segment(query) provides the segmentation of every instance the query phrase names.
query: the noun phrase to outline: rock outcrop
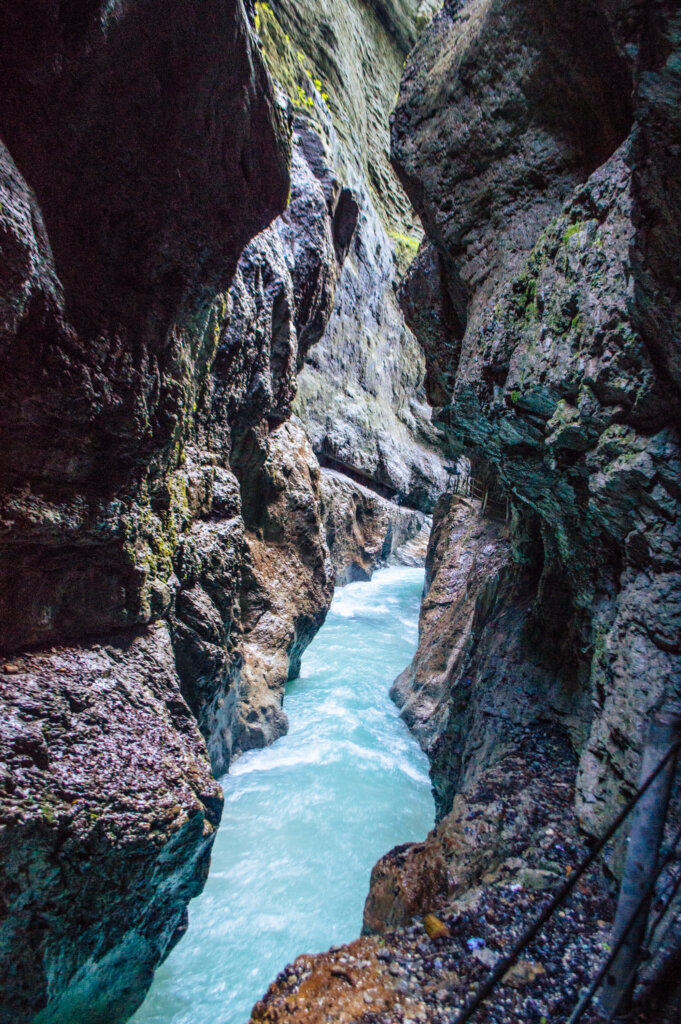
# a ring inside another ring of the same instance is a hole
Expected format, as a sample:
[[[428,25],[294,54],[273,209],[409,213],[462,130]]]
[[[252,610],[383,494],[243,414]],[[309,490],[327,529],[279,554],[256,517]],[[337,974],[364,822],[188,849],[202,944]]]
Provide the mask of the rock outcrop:
[[[237,687],[236,719],[232,731],[237,752],[266,744],[286,732],[286,717],[282,709],[285,682],[298,675],[302,654],[322,624],[331,601],[335,577],[327,546],[321,512],[320,469],[303,430],[298,423],[284,423],[269,435],[266,442],[266,460],[257,481],[258,487],[269,486],[272,496],[257,522],[246,522],[246,556],[244,561],[241,606],[243,638],[238,650],[241,662]]]
[[[388,564],[419,565],[424,564],[430,528],[430,518],[422,513],[396,504],[344,475],[331,470],[323,469],[321,479],[321,514],[338,587],[355,580],[368,580],[376,566]]]
[[[210,773],[203,739],[181,694],[168,627],[160,623],[113,635],[85,647],[59,646],[45,652],[22,654],[0,676],[0,802],[0,862],[2,866],[2,919],[0,925],[0,1020],[5,1024],[37,1019],[52,1022],[86,1020],[95,1024],[126,1020],[138,1006],[156,967],[186,930],[188,901],[202,890],[208,871],[210,851],[222,809],[222,792]]]
[[[491,482],[510,498],[513,564],[497,608],[498,628],[509,642],[497,650],[495,705],[512,701],[515,721],[508,728],[484,713],[486,643],[472,659],[470,694],[462,705],[455,685],[452,716],[438,747],[435,770],[451,796],[467,765],[481,767],[505,734],[536,714],[536,701],[516,701],[518,670],[533,663],[546,715],[567,724],[580,756],[576,803],[583,826],[597,833],[625,798],[636,779],[647,714],[656,703],[677,693],[681,677],[677,628],[680,615],[678,382],[670,338],[678,333],[678,282],[663,269],[657,246],[666,246],[668,268],[680,265],[678,162],[664,146],[678,131],[677,16],[662,2],[642,10],[596,2],[549,4],[511,0],[446,4],[409,58],[392,126],[393,159],[401,179],[420,213],[428,239],[403,288],[404,307],[427,352],[430,397],[447,407],[439,417],[453,446],[471,457],[474,475]]]
[[[214,304],[217,338],[214,362],[198,404],[190,445],[192,466],[180,472],[180,487],[195,495],[173,564],[180,584],[172,623],[183,687],[206,738],[215,773],[222,773],[236,753],[270,741],[285,731],[286,719],[281,707],[284,683],[296,670],[302,652],[320,626],[331,601],[333,578],[319,508],[319,466],[299,426],[288,423],[298,370],[309,347],[317,343],[331,314],[346,235],[355,229],[356,206],[328,163],[314,117],[298,111],[294,117],[290,199],[287,211],[245,248],[232,288]]]
[[[335,308],[322,340],[310,353],[300,375],[295,407],[321,463],[333,469],[359,475],[363,482],[428,513],[444,485],[440,433],[433,427],[423,388],[424,362],[419,346],[405,324],[394,292],[401,274],[416,250],[421,234],[410,205],[390,167],[387,122],[406,54],[434,4],[375,4],[344,0],[298,0],[290,4],[256,4],[261,32],[275,77],[286,84],[291,101],[314,111],[327,136],[330,161],[352,188],[359,210],[358,221],[338,283]]]
[[[506,525],[484,517],[477,502],[446,492],[439,500],[434,513],[433,529],[426,559],[426,581],[419,623],[419,646],[412,662],[396,680],[391,693],[405,720],[425,750],[433,757],[435,744],[445,730],[457,689],[466,692],[470,685],[470,656],[495,606],[502,585],[512,563],[510,545]]]
[[[216,341],[210,303],[217,292],[229,286],[244,245],[285,207],[289,181],[287,128],[240,2],[207,3],[188,20],[185,3],[173,0],[159,25],[153,2],[136,0],[123,9],[100,3],[29,5],[2,16],[2,97],[0,129],[4,143],[2,171],[2,435],[3,523],[0,644],[4,649],[89,634],[156,619],[170,608],[169,563],[158,542],[164,518],[154,506],[156,482],[174,467]]]

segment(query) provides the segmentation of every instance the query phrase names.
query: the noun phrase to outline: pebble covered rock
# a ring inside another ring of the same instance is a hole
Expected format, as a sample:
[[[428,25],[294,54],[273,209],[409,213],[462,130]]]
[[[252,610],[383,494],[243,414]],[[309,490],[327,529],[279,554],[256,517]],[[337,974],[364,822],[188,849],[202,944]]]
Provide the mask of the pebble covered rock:
[[[499,962],[552,898],[556,887],[569,876],[589,849],[575,819],[572,754],[558,733],[550,733],[501,760],[482,776],[469,795],[471,823],[496,796],[508,821],[515,815],[511,795],[529,787],[535,814],[516,816],[522,827],[507,829],[505,844],[490,843],[488,859],[476,858],[477,876],[453,892],[444,893],[407,926],[363,938],[316,956],[303,956],[283,971],[252,1011],[252,1024],[283,1024],[334,1020],[343,1024],[455,1024],[460,1013]],[[564,1024],[608,951],[615,906],[613,886],[598,864],[590,869],[534,941],[525,948],[488,1001],[474,1015],[475,1024]],[[435,832],[445,849],[457,850],[445,819]],[[588,1024],[602,1020],[593,1009],[582,1018]],[[450,862],[450,878],[461,864]],[[652,1023],[654,1018],[643,1015],[638,1019]]]

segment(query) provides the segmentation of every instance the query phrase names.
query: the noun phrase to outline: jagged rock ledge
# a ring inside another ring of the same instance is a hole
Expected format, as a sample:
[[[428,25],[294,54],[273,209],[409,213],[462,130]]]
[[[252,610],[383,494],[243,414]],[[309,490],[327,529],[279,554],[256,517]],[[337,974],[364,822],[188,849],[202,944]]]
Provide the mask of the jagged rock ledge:
[[[376,566],[394,564],[418,566],[424,564],[432,519],[423,513],[396,504],[335,470],[322,469],[320,510],[338,586],[356,580],[368,580]]]

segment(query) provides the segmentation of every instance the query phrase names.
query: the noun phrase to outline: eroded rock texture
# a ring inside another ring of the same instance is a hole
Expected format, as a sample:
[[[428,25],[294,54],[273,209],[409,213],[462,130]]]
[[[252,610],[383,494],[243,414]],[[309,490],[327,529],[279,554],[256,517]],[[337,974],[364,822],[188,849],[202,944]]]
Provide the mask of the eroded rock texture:
[[[431,519],[420,512],[399,506],[340,473],[325,468],[321,478],[321,513],[331,557],[335,571],[336,586],[357,580],[368,580],[377,566],[389,564],[420,565],[425,561]]]
[[[2,411],[0,582],[0,645],[8,659],[2,679],[8,771],[3,772],[0,1020],[125,1020],[143,998],[154,969],[184,930],[187,902],[202,889],[222,798],[209,773],[224,771],[233,753],[272,739],[286,728],[280,696],[330,603],[334,577],[319,512],[319,466],[299,426],[288,423],[297,372],[331,316],[338,275],[356,224],[357,205],[334,171],[312,120],[276,97],[249,19],[240,3],[168,4],[160,23],[155,5],[138,0],[126,5],[28,5],[0,15],[2,66],[0,206]]]
[[[267,437],[266,460],[258,479],[258,487],[269,487],[270,499],[257,522],[246,521],[246,551],[241,609],[244,638],[238,651],[242,662],[238,681],[237,721],[233,727],[234,741],[239,752],[268,743],[286,731],[286,719],[282,706],[285,682],[298,675],[302,654],[324,621],[333,593],[334,573],[328,550],[320,507],[320,468],[300,424],[284,423]]]
[[[215,772],[224,771],[235,753],[270,741],[285,731],[286,719],[281,708],[285,680],[295,673],[303,650],[323,621],[334,586],[319,505],[319,466],[299,426],[287,423],[296,387],[296,376],[308,348],[320,339],[332,310],[343,250],[342,239],[354,230],[356,212],[350,191],[342,186],[328,160],[313,119],[300,112],[294,118],[290,201],[287,211],[245,249],[231,289],[214,303],[216,357],[199,401],[186,465],[179,476],[190,506],[173,565],[180,584],[173,621],[180,673],[187,696],[207,740]]]
[[[445,407],[440,417],[453,444],[471,457],[474,475],[491,482],[511,499],[511,565],[487,632],[470,638],[469,671],[452,679],[451,715],[435,751],[435,773],[444,811],[469,768],[480,767],[512,733],[540,712],[567,724],[580,755],[576,801],[582,825],[597,832],[632,789],[649,709],[681,688],[679,532],[679,391],[675,360],[679,329],[679,150],[670,143],[679,133],[678,11],[663,2],[638,7],[589,1],[542,5],[528,0],[447,2],[409,58],[392,126],[393,161],[418,210],[429,238],[402,289],[405,309],[427,352],[430,398]],[[484,713],[491,664],[497,679],[494,704],[505,708],[506,721]]]
[[[433,427],[423,388],[424,358],[402,315],[395,294],[396,284],[422,237],[410,205],[389,164],[388,114],[394,100],[406,54],[435,4],[411,2],[366,4],[350,0],[298,0],[294,3],[257,4],[259,23],[274,73],[286,86],[292,101],[311,111],[323,127],[332,163],[352,187],[358,207],[358,221],[338,283],[335,309],[322,339],[309,354],[301,373],[295,407],[321,463],[356,477],[364,483],[428,513],[444,484],[439,432]]]
[[[433,757],[435,742],[440,738],[452,709],[453,694],[459,689],[466,691],[471,685],[469,656],[497,601],[499,589],[508,571],[511,553],[504,526],[482,515],[476,502],[445,493],[439,500],[435,510],[433,530],[426,559],[426,581],[419,623],[419,646],[413,661],[394,682],[392,694],[405,720],[425,750]]]
[[[479,502],[445,493],[436,507],[426,563],[426,587],[420,616],[418,649],[412,662],[397,679],[391,692],[405,719],[429,757],[438,818],[447,814],[457,793],[467,793],[487,767],[526,740],[529,728],[540,734],[549,722],[557,720],[578,749],[589,733],[592,712],[589,692],[576,670],[569,643],[561,634],[560,605],[556,604],[556,621],[551,629],[537,614],[536,567],[519,565],[520,551],[504,518],[484,515]]]
[[[9,152],[3,155],[2,479],[4,488],[0,643],[6,648],[152,620],[169,608],[169,564],[158,539],[163,517],[155,507],[155,485],[177,460],[184,432],[215,345],[207,306],[218,290],[229,285],[243,246],[285,206],[288,183],[288,134],[240,2],[208,3],[188,14],[186,4],[173,0],[159,25],[154,3],[138,0],[122,8],[98,3],[28,4],[2,15],[2,99],[0,130]]]
[[[2,776],[0,780],[0,862],[2,866],[2,919],[0,923],[0,1020],[9,1024],[22,1020],[110,1022],[125,1020],[139,1004],[156,966],[186,930],[188,901],[200,892],[207,876],[211,846],[222,808],[222,792],[210,773],[202,737],[180,691],[168,628],[161,622],[82,647],[58,647],[44,653],[23,655],[12,664],[16,674],[0,674]]]

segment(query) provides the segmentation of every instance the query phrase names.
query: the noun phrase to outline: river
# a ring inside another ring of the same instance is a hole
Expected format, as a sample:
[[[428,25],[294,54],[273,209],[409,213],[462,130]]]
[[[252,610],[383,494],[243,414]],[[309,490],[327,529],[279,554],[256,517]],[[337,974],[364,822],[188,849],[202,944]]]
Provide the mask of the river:
[[[387,696],[391,683],[415,652],[423,570],[397,567],[377,571],[370,582],[356,582],[337,590],[325,623],[303,657],[300,677],[286,686],[285,706],[290,722],[289,733],[268,748],[244,754],[221,780],[225,795],[223,818],[214,847],[210,875],[203,894],[191,903],[189,930],[157,972],[146,1001],[132,1020],[137,1024],[246,1024],[252,1006],[283,966],[301,953],[320,951],[358,937],[371,868],[378,858],[396,844],[425,837],[435,818],[426,760]]]

